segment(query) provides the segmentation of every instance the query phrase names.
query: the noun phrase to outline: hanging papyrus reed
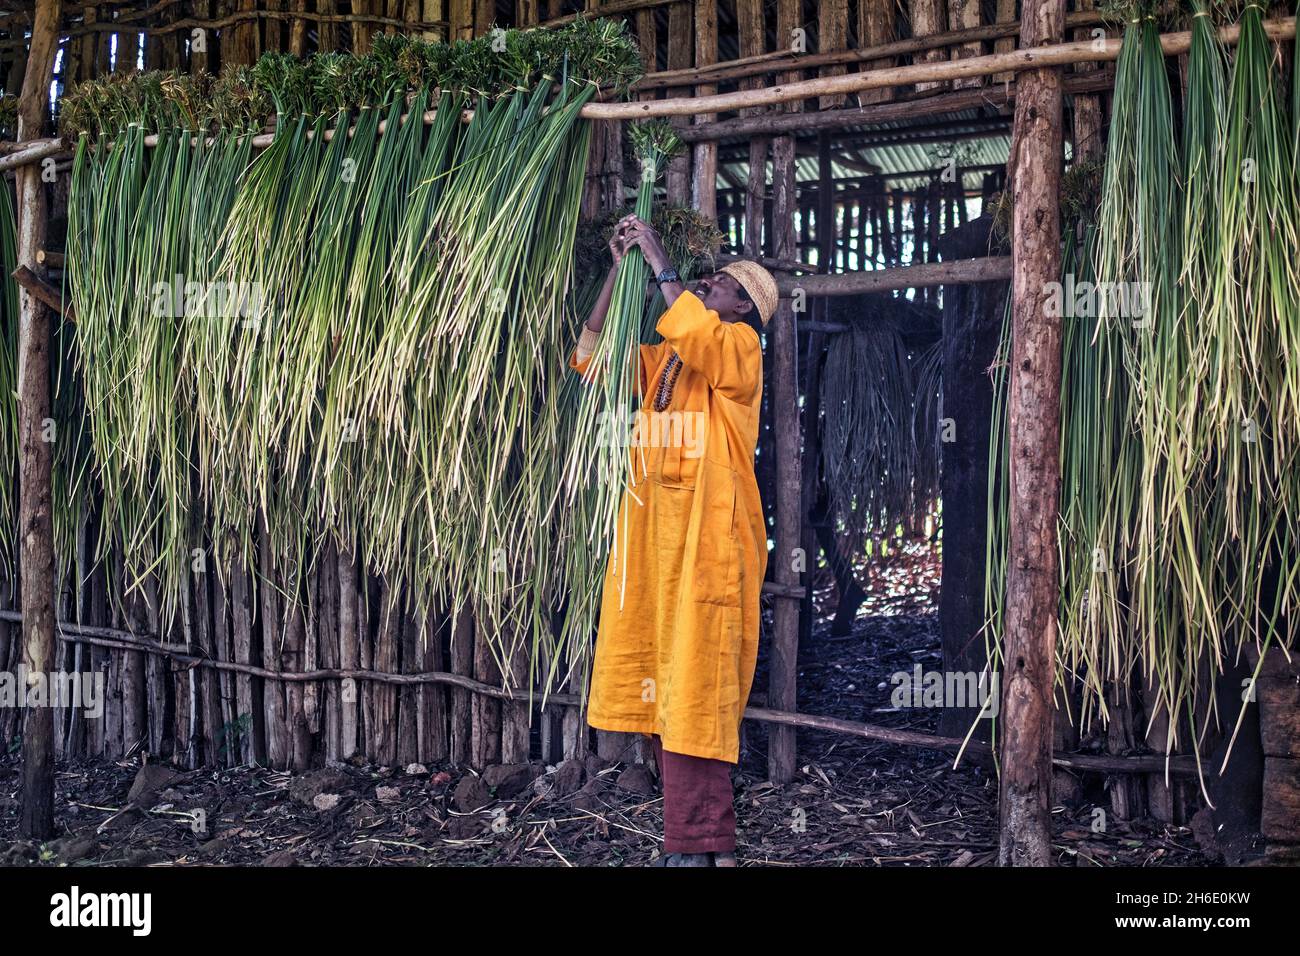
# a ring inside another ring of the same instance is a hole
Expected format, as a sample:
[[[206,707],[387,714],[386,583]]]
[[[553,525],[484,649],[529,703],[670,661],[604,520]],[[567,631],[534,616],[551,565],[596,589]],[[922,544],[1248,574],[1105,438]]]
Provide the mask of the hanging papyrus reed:
[[[1111,688],[1146,687],[1144,703],[1151,724],[1166,727],[1163,749],[1195,748],[1212,726],[1231,739],[1241,711],[1218,713],[1211,681],[1248,641],[1262,652],[1279,641],[1289,644],[1300,585],[1300,492],[1296,456],[1300,446],[1300,279],[1294,254],[1300,217],[1296,118],[1284,105],[1295,80],[1284,75],[1257,4],[1240,9],[1241,39],[1231,58],[1219,43],[1209,4],[1194,0],[1186,28],[1192,31],[1179,131],[1171,75],[1159,43],[1160,23],[1149,4],[1127,5],[1100,198],[1067,205],[1063,286],[1062,477],[1060,523],[1062,566],[1058,677],[1066,701],[1077,695],[1084,725],[1108,712]],[[1008,521],[1005,398],[996,403],[991,453],[988,603],[992,637],[1000,635]],[[1082,162],[1067,178],[1082,196],[1091,170]],[[997,389],[1004,395],[1007,344],[1004,340]]]
[[[635,46],[618,23],[580,20],[562,30],[510,31],[451,46],[381,35],[366,56],[326,54],[302,61],[276,53],[215,79],[166,74],[106,78],[76,89],[65,101],[63,130],[77,135],[69,218],[68,272],[94,479],[102,499],[102,548],[124,556],[126,588],[148,575],[158,580],[164,611],[176,609],[191,571],[256,567],[258,549],[268,550],[285,611],[304,600],[311,561],[328,542],[408,593],[417,606],[470,607],[502,662],[529,645],[531,662],[550,661],[551,674],[530,676],[534,685],[555,686],[586,653],[602,556],[590,523],[609,492],[586,468],[560,468],[578,434],[579,394],[566,362],[578,329],[571,299],[574,237],[591,133],[578,113],[601,86],[624,90],[640,73]],[[274,138],[256,149],[251,136],[274,116]]]

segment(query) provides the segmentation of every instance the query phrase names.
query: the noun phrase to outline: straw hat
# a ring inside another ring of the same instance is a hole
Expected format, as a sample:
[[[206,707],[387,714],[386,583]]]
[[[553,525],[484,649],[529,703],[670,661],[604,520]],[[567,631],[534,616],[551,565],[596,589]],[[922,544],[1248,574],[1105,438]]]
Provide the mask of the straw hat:
[[[768,324],[776,309],[779,298],[778,288],[775,279],[767,269],[755,262],[746,260],[738,260],[723,267],[720,271],[729,275],[739,283],[753,302],[763,325]]]

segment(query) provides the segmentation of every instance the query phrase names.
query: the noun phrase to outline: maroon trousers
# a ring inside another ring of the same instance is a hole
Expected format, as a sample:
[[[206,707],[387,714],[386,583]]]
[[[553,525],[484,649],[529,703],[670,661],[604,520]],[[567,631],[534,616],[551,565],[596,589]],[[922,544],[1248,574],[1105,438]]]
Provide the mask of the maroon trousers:
[[[731,764],[723,761],[664,751],[659,735],[651,735],[664,793],[664,853],[734,853],[736,846],[736,825],[731,777]]]

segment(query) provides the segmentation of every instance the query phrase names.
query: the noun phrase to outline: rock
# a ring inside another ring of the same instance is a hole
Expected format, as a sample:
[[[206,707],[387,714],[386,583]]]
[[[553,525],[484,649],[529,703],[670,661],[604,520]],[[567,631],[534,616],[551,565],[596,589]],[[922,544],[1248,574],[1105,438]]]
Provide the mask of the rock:
[[[140,768],[134,780],[128,793],[128,801],[143,805],[148,804],[153,796],[181,777],[181,775],[161,765],[155,764],[146,764]]]
[[[589,754],[585,760],[585,769],[588,777],[596,777],[603,771],[610,767],[611,763],[607,761],[595,754]]]
[[[324,812],[328,812],[337,808],[341,800],[341,795],[334,793],[319,793],[312,800],[312,805],[317,811]]]
[[[1266,847],[1263,863],[1272,866],[1300,866],[1300,844],[1289,843],[1283,844],[1276,844],[1270,843]]]
[[[422,776],[427,775],[429,771],[426,766],[420,763],[409,763],[404,769],[404,773],[409,776]]]
[[[498,799],[508,799],[517,795],[527,788],[542,771],[540,766],[532,764],[493,765],[485,770],[482,779],[485,785],[492,789]]]
[[[450,839],[459,840],[473,839],[480,835],[484,823],[476,816],[458,816],[450,818],[447,828],[447,834]]]
[[[1190,823],[1194,838],[1202,852],[1214,863],[1223,863],[1223,849],[1218,843],[1212,811],[1207,807],[1203,807],[1192,816]]]
[[[229,848],[231,844],[223,837],[218,837],[202,843],[198,848],[196,852],[199,856],[206,858],[216,857]]]
[[[575,808],[589,812],[595,812],[604,807],[604,803],[600,797],[600,793],[606,788],[606,784],[598,778],[591,778],[577,791],[572,804]]]
[[[649,770],[645,765],[637,764],[627,768],[620,773],[616,784],[618,789],[638,794],[653,794],[656,790],[655,782]]]
[[[401,796],[401,791],[395,787],[378,786],[375,791],[376,797],[381,803],[391,803],[399,801]]]
[[[569,796],[575,792],[584,784],[587,774],[583,763],[575,759],[567,759],[560,763],[553,775],[553,795],[560,797]]]
[[[16,841],[0,851],[0,866],[23,866],[33,863],[40,858],[40,848],[33,841]]]
[[[296,858],[291,850],[282,850],[271,853],[262,860],[261,866],[268,867],[294,867],[298,865]]]
[[[435,793],[439,793],[443,792],[451,781],[451,775],[445,771],[440,771],[431,777],[426,785],[427,790]]]
[[[324,793],[336,793],[348,787],[350,779],[346,773],[334,768],[324,768],[311,771],[295,776],[290,780],[289,793],[291,798],[305,805],[314,806],[314,801],[317,796]]]
[[[141,848],[129,852],[125,859],[125,865],[129,867],[144,867],[160,861],[164,858],[159,852],[151,848]]]
[[[453,804],[457,810],[463,813],[470,813],[490,804],[493,798],[489,789],[482,778],[471,774],[465,776],[456,787],[452,799]]]
[[[54,841],[50,845],[50,849],[59,861],[65,863],[75,862],[98,853],[99,847],[97,840],[87,836],[69,836]]]

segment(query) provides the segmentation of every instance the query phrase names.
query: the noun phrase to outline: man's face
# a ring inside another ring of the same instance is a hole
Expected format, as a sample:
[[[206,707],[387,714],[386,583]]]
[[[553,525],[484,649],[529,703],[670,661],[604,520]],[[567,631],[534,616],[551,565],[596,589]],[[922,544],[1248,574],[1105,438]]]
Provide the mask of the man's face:
[[[715,311],[723,322],[733,322],[746,319],[751,314],[754,307],[750,302],[742,297],[739,284],[730,274],[718,272],[709,276],[703,277],[696,282],[693,291],[708,309]]]

